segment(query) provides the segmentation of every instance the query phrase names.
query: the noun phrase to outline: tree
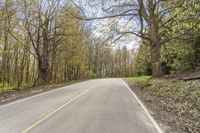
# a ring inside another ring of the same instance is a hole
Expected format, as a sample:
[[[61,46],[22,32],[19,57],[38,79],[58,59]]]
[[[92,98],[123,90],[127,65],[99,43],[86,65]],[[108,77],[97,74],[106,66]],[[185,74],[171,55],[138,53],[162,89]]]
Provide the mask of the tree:
[[[59,37],[59,36],[64,33],[58,33],[56,32],[58,28],[57,21],[59,6],[60,1],[55,0],[51,1],[38,0],[34,1],[25,1],[27,0],[23,1],[22,13],[24,17],[22,19],[24,25],[23,25],[30,40],[32,46],[34,50],[34,53],[38,62],[37,61],[38,67],[38,82],[43,84],[44,83],[48,83],[50,79],[50,54],[52,50],[56,49],[58,43],[57,41]]]
[[[0,40],[1,40],[3,44],[2,53],[2,58],[1,75],[1,81],[3,84],[3,89],[5,85],[6,84],[10,83],[11,64],[11,59],[10,61],[11,53],[10,55],[12,46],[11,41],[12,39],[9,33],[9,31],[13,30],[13,28],[15,25],[16,12],[14,8],[14,2],[11,0],[7,0],[9,1],[2,2],[0,6],[2,7],[0,11],[1,18],[0,22],[1,33]]]
[[[102,8],[106,15],[99,17],[86,18],[85,20],[107,19],[112,18],[116,18],[116,21],[123,19],[129,22],[134,20],[137,24],[137,28],[132,27],[132,29],[124,30],[115,29],[118,37],[117,40],[124,36],[128,34],[134,35],[139,37],[146,42],[149,47],[150,47],[152,71],[154,77],[160,77],[162,74],[161,64],[160,60],[161,56],[161,47],[171,40],[181,38],[188,34],[196,28],[196,24],[200,21],[197,21],[189,26],[187,30],[180,30],[179,34],[171,34],[172,30],[169,26],[175,26],[178,22],[180,26],[180,23],[185,24],[185,22],[191,18],[198,20],[199,17],[195,9],[191,10],[192,7],[196,7],[198,5],[198,1],[182,0],[169,1],[157,0],[135,0],[133,1],[123,1],[109,2],[101,1]],[[185,21],[175,21],[179,18],[180,14],[185,15],[183,14],[190,12],[190,18],[184,18]]]

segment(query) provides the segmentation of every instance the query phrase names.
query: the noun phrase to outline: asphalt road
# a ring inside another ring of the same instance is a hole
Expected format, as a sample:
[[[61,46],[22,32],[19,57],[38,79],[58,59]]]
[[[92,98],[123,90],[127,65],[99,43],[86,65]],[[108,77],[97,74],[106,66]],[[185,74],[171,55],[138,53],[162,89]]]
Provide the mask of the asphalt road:
[[[145,107],[141,103],[134,95],[129,89],[125,83],[120,79],[98,79],[96,80],[90,80],[47,92],[4,105],[0,107],[0,133],[69,133],[161,133],[161,131],[157,124],[148,113]]]

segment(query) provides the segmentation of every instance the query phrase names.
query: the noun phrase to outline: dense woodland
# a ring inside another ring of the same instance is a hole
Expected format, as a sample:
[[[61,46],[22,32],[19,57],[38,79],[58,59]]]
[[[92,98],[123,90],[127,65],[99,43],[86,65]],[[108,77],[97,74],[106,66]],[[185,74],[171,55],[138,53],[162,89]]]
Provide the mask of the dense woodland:
[[[157,21],[153,27],[155,27],[156,32],[153,34],[157,33],[157,42],[158,44],[152,47],[152,39],[148,40],[149,39],[143,39],[137,54],[137,58],[135,64],[135,72],[139,75],[150,75],[154,74],[159,77],[165,74],[173,74],[189,72],[196,71],[200,71],[199,67],[200,65],[200,1],[196,0],[193,1],[189,0],[177,0],[173,1],[169,1],[163,2],[164,10],[155,9],[161,6],[154,3],[150,3],[156,8],[154,9],[155,14],[152,13],[152,17],[157,17]],[[153,61],[154,63],[156,58],[151,54],[156,54],[157,56],[158,63],[156,63],[158,67],[157,74],[154,71],[152,63]],[[159,49],[154,51],[154,47],[156,47]],[[151,32],[149,31],[151,37],[153,36]],[[149,33],[145,32],[144,34]]]
[[[62,2],[58,0],[54,0],[50,1],[46,0],[6,0],[0,2],[0,71],[0,82],[1,92],[6,91],[6,88],[12,87],[17,88],[24,88],[42,84],[66,82],[67,81],[103,77],[115,77],[128,76],[133,74],[133,52],[125,47],[120,47],[113,49],[106,44],[101,38],[95,37],[87,26],[85,22],[78,19],[72,16],[81,16],[80,12],[76,7],[71,4],[62,4]]]
[[[136,75],[152,75],[156,77],[160,77],[164,74],[168,74],[192,70],[199,66],[200,62],[200,2],[197,0],[173,0],[175,1],[151,0],[115,1],[111,2],[101,1],[102,10],[106,15],[98,17],[85,17],[82,7],[72,2],[64,2],[61,0],[0,0],[0,83],[1,93],[10,87],[19,89],[39,85],[50,83],[57,83],[75,80],[105,77],[122,77]],[[136,30],[122,31],[114,29],[115,41],[128,34],[141,38],[139,50],[135,50],[129,49],[125,46],[119,46],[111,47],[105,39],[94,35],[87,21],[113,18],[120,19],[124,18],[129,21],[136,20],[140,25]]]

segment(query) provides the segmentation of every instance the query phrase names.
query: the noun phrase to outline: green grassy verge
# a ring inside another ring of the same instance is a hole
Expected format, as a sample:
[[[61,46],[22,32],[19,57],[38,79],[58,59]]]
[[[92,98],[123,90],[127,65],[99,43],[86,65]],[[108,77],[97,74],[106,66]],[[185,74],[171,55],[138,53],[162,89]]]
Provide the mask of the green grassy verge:
[[[197,90],[192,91],[200,97],[200,89],[195,89]]]
[[[130,82],[136,82],[140,84],[145,86],[149,86],[150,84],[150,82],[151,76],[139,76],[137,77],[129,77],[126,79]]]
[[[0,94],[3,90],[3,92],[8,92],[12,90],[13,88],[13,86],[7,83],[4,84],[4,87],[2,82],[1,84],[0,82]]]

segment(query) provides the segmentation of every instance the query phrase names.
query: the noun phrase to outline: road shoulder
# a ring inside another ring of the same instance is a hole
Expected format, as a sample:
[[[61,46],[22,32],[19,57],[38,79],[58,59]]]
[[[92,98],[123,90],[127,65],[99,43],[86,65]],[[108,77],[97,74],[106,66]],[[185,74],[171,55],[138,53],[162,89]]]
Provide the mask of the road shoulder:
[[[81,81],[77,81],[73,82],[69,82],[60,84],[54,84],[41,86],[26,88],[28,89],[17,90],[9,91],[11,92],[0,93],[0,105],[3,105],[17,100],[29,97],[45,92],[61,88],[62,87],[68,86],[76,83],[83,82]]]

